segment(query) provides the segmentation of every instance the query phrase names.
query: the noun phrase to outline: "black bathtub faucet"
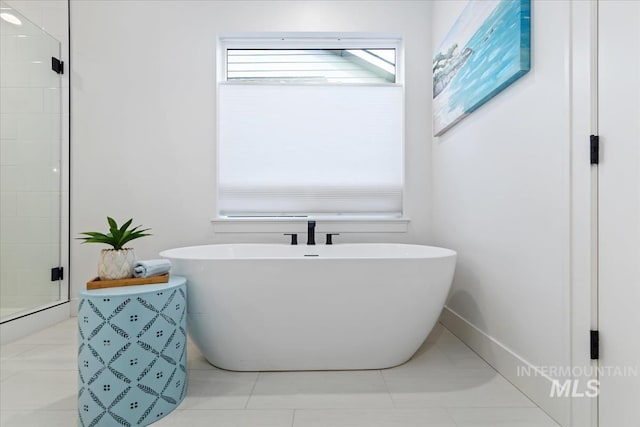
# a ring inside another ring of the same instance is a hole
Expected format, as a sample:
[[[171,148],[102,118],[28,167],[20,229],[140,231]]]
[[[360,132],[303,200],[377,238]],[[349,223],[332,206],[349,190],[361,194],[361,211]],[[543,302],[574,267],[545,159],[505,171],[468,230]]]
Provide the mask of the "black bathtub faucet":
[[[307,233],[308,235],[307,245],[315,245],[315,233],[316,221],[308,221]]]
[[[283,235],[290,236],[291,236],[291,245],[296,245],[298,244],[297,237],[297,233],[286,233]]]

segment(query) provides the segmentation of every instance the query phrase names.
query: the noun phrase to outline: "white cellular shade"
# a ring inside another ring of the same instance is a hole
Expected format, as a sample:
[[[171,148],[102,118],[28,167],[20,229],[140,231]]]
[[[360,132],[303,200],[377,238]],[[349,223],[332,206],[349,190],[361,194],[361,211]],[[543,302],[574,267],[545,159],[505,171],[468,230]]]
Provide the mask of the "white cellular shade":
[[[326,214],[371,214],[400,215],[402,208],[403,165],[402,156],[402,87],[393,86],[219,84],[218,211],[221,216],[303,215]]]

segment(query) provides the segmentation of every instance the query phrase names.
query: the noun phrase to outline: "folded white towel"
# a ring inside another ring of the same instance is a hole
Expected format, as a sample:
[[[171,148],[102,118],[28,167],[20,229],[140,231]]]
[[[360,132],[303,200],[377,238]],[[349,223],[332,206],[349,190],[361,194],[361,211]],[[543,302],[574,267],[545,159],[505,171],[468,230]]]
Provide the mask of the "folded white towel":
[[[170,260],[166,259],[155,259],[151,260],[145,260],[137,261],[134,265],[134,270],[133,274],[136,278],[157,276],[162,275],[169,272],[171,268],[171,264]]]

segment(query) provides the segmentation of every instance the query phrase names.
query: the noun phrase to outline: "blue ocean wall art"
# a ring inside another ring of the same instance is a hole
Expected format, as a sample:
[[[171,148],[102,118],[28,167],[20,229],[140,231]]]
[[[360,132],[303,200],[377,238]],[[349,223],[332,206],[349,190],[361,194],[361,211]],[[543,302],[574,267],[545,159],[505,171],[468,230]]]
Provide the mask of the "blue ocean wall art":
[[[512,83],[530,70],[530,0],[470,0],[433,55],[433,127],[435,136],[440,136]]]

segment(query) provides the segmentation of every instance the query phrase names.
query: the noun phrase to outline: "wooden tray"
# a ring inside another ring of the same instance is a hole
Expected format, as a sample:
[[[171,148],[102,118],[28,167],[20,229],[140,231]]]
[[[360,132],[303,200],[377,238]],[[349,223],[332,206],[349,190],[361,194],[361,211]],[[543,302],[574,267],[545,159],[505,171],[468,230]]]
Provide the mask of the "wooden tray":
[[[129,278],[113,280],[101,280],[97,277],[88,282],[87,283],[87,290],[126,286],[141,285],[149,284],[166,283],[169,281],[169,273],[164,274],[164,275],[140,278]]]

